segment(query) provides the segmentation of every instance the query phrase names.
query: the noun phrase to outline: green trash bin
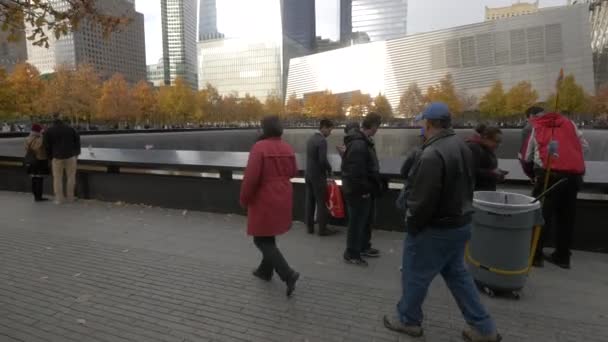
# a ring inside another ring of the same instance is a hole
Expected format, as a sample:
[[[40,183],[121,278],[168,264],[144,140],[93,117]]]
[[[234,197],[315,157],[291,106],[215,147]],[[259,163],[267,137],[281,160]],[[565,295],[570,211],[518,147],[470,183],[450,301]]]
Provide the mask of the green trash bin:
[[[534,202],[535,198],[515,193],[479,191],[474,194],[474,209],[472,237],[466,249],[466,261],[469,269],[478,286],[490,295],[505,292],[512,294],[519,298],[519,292],[525,285],[531,266],[532,256],[536,243],[532,238],[540,234],[540,227],[543,223],[541,202]]]

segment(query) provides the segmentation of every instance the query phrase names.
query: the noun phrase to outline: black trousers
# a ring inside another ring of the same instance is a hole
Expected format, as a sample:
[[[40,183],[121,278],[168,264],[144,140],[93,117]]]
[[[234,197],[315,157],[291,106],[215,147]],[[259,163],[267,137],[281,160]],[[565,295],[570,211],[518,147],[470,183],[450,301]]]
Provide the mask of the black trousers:
[[[551,175],[549,182],[549,187],[562,179],[567,179],[567,181],[556,188],[553,192],[546,196],[543,205],[543,216],[545,223],[538,246],[537,254],[540,258],[546,239],[553,234],[556,248],[556,257],[561,258],[569,258],[572,245],[576,215],[576,208],[577,196],[582,184],[582,176],[555,173]],[[536,176],[536,184],[533,195],[536,196],[542,193],[544,186],[545,174]]]
[[[41,176],[32,176],[31,181],[32,194],[33,194],[35,199],[38,200],[42,199],[43,195],[43,188],[44,178]]]
[[[306,179],[305,212],[305,221],[309,231],[313,231],[315,222],[315,208],[317,213],[317,221],[320,232],[326,230],[329,212],[326,205],[327,185],[327,179],[311,180]]]
[[[272,276],[275,270],[281,279],[281,280],[286,281],[291,278],[294,272],[289,265],[277,246],[275,236],[271,237],[254,237],[254,243],[259,250],[262,252],[263,258],[257,270],[262,275],[268,278]]]

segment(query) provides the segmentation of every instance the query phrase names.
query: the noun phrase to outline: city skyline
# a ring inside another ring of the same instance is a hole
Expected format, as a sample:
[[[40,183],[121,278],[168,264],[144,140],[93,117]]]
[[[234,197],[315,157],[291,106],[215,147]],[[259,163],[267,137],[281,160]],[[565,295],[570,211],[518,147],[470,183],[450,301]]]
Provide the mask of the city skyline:
[[[414,34],[484,21],[485,6],[495,7],[502,6],[508,6],[516,1],[510,0],[471,0],[464,2],[456,2],[444,0],[408,0],[407,33]],[[162,26],[160,10],[160,0],[150,1],[139,0],[135,2],[137,10],[145,15],[146,35],[146,51],[148,64],[156,63],[162,56]],[[316,15],[317,21],[317,35],[334,40],[339,40],[339,0],[331,0],[329,1],[317,1],[317,11]],[[566,5],[567,0],[540,0],[540,7],[544,7]]]

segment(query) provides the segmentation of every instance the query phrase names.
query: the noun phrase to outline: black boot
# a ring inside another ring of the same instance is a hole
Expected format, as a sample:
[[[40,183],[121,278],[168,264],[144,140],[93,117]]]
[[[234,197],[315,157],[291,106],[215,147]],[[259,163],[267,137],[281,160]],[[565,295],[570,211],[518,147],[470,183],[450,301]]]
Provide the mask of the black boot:
[[[43,178],[41,177],[36,177],[32,178],[32,184],[35,200],[37,202],[47,201],[47,199],[43,197]]]

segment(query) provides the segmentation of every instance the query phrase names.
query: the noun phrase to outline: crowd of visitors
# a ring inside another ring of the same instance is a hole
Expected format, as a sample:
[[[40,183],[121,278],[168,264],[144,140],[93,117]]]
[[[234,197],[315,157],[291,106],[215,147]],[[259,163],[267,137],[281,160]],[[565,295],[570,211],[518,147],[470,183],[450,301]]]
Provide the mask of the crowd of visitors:
[[[415,120],[421,127],[420,144],[409,152],[401,169],[405,185],[396,202],[396,210],[402,211],[406,233],[404,240],[402,262],[402,293],[394,314],[384,316],[385,328],[415,337],[423,336],[423,304],[431,283],[436,276],[441,275],[456,301],[469,328],[462,332],[466,341],[489,342],[501,340],[494,321],[481,302],[474,280],[465,267],[465,246],[471,237],[474,191],[495,191],[508,173],[499,169],[495,152],[502,142],[501,128],[482,125],[467,139],[458,138],[452,127],[452,117],[446,104],[436,102],[429,105]],[[528,110],[528,123],[522,131],[522,142],[519,158],[523,169],[534,185],[535,197],[554,184],[562,185],[546,197],[543,207],[545,227],[533,265],[541,267],[545,259],[563,268],[570,268],[571,249],[577,197],[585,170],[584,155],[589,146],[574,123],[559,113],[546,113],[542,108],[533,107]],[[291,179],[297,176],[298,171],[294,149],[282,139],[283,125],[277,116],[263,118],[261,125],[262,135],[251,149],[241,188],[240,203],[248,212],[247,232],[262,255],[261,263],[253,272],[254,277],[270,282],[275,272],[286,285],[286,296],[292,296],[300,274],[291,267],[277,245],[277,236],[287,233],[292,226],[293,190]],[[388,182],[381,175],[374,137],[382,125],[381,116],[371,112],[360,123],[348,123],[345,128],[344,144],[336,147],[341,159],[340,170],[348,223],[343,259],[346,263],[358,266],[368,266],[367,258],[380,257],[381,252],[372,247],[372,231],[378,199],[388,190]],[[77,158],[80,153],[79,134],[56,115],[52,126],[45,131],[39,124],[32,125],[30,134],[25,143],[27,172],[32,177],[32,191],[35,201],[45,201],[43,194],[43,178],[52,172],[55,203],[74,200]],[[328,226],[330,213],[327,207],[327,185],[333,174],[327,139],[332,133],[336,123],[323,119],[307,143],[305,180],[306,188],[305,221],[309,233],[324,236],[334,235],[338,232]],[[542,255],[545,238],[549,232],[556,232],[556,249],[552,255]],[[64,177],[68,180],[66,192],[63,185]]]

